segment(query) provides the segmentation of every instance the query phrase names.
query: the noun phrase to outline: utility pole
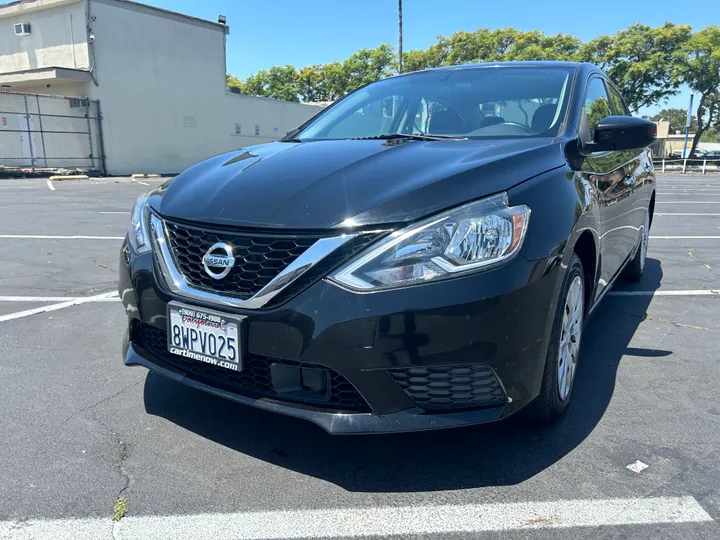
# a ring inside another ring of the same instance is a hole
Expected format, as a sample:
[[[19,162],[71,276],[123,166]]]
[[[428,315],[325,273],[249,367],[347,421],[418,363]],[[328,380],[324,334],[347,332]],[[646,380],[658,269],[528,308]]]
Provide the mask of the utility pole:
[[[684,160],[687,156],[687,148],[690,128],[691,128],[692,111],[692,107],[694,92],[690,92],[690,100],[687,117],[686,128],[682,157]]]
[[[398,54],[398,73],[402,73],[403,61],[403,42],[402,19],[402,0],[398,0],[398,35],[399,39]]]

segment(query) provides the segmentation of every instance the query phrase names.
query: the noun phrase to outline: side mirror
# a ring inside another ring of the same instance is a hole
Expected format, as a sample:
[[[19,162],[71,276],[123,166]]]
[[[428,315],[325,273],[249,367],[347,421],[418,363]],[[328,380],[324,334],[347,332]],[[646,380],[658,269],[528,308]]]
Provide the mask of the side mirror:
[[[297,127],[291,129],[286,132],[286,136],[290,136],[298,132],[299,128]]]
[[[589,152],[636,149],[644,148],[652,144],[656,140],[657,127],[654,122],[640,118],[625,116],[609,116],[602,119],[595,129],[593,143],[584,145],[582,149]]]

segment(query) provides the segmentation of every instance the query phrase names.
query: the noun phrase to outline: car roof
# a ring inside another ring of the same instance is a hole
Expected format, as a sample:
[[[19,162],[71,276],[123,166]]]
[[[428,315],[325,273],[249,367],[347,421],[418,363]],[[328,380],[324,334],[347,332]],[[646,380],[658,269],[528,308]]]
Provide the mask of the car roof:
[[[404,73],[401,75],[410,75],[413,73],[420,73],[430,71],[465,70],[483,68],[512,67],[512,68],[525,67],[559,67],[574,68],[586,73],[594,71],[601,71],[600,68],[593,64],[585,62],[555,61],[507,61],[505,62],[494,62],[476,63],[437,67],[413,72]]]

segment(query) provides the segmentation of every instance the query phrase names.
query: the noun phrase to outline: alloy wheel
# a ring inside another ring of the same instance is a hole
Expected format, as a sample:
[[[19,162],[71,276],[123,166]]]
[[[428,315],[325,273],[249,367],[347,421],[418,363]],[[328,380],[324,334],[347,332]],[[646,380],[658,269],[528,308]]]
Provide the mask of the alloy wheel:
[[[565,297],[564,302],[559,351],[557,385],[558,394],[561,401],[565,401],[571,392],[574,381],[578,359],[583,324],[584,306],[583,281],[581,277],[576,275],[572,281]]]

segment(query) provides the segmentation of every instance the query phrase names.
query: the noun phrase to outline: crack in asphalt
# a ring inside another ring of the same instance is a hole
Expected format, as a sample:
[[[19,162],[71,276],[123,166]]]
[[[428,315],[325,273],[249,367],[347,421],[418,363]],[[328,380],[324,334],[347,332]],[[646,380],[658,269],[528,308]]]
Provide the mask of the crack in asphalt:
[[[118,449],[117,456],[114,462],[114,466],[122,480],[122,484],[115,499],[116,501],[125,494],[131,483],[131,477],[125,467],[125,464],[130,454],[131,443],[124,441],[120,435],[116,432],[104,421],[98,418],[93,413],[93,419],[107,430],[112,436]],[[120,521],[112,522],[111,534],[112,540],[121,540],[121,517]]]
[[[113,437],[115,445],[117,449],[117,455],[113,461],[113,465],[121,479],[122,483],[115,500],[117,500],[124,495],[131,485],[131,477],[125,467],[125,464],[130,454],[131,443],[125,440],[106,422],[98,417],[95,410],[99,406],[106,403],[119,396],[131,388],[139,385],[143,381],[139,381],[128,385],[118,391],[74,412],[61,422],[60,427],[73,418],[85,412],[89,412],[93,420],[100,425]],[[121,540],[122,534],[122,528],[119,521],[112,523],[110,531],[112,540]]]

